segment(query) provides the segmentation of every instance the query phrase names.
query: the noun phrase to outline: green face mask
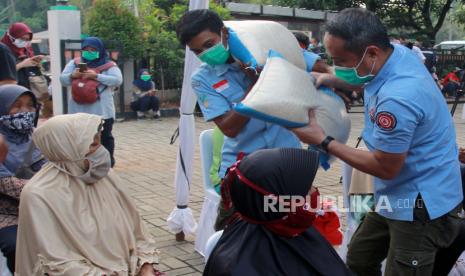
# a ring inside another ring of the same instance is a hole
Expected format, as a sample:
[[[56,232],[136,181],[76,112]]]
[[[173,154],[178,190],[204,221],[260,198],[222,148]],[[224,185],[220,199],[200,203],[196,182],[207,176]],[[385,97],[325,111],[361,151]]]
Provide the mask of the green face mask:
[[[224,47],[223,42],[222,43],[223,39],[221,36],[221,42],[218,43],[212,47],[202,52],[198,57],[201,61],[206,63],[210,65],[216,65],[225,64],[228,59],[230,55],[229,50]]]
[[[334,66],[335,73],[336,77],[337,77],[352,85],[361,85],[366,83],[370,81],[376,76],[372,74],[375,64],[375,60],[373,63],[370,73],[364,76],[359,76],[357,72],[358,67],[359,67],[363,60],[365,56],[367,49],[365,49],[365,51],[360,61],[356,66],[351,68],[345,67]]]
[[[151,80],[151,76],[149,75],[141,75],[141,80],[146,81],[147,81]]]
[[[82,53],[82,57],[87,60],[91,61],[95,60],[99,58],[99,52],[95,51],[83,51]]]

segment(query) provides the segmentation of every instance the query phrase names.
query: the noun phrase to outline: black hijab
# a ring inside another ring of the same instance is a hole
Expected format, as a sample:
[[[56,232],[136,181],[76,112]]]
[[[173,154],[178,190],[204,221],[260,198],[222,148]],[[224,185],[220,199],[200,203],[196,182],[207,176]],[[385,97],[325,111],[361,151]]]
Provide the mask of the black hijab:
[[[210,256],[204,272],[207,276],[234,275],[246,276],[261,275],[326,275],[330,276],[351,275],[345,265],[331,245],[319,234],[317,230],[311,227],[297,237],[291,238],[282,237],[271,232],[262,225],[249,223],[236,218],[225,230]],[[244,158],[239,166],[243,175],[260,187],[276,195],[293,195],[306,196],[310,189],[319,165],[317,152],[298,149],[267,149],[258,151]],[[236,178],[230,188],[231,199],[234,207],[239,213],[256,220],[274,220],[286,214],[280,213],[264,212],[264,196],[241,182]]]

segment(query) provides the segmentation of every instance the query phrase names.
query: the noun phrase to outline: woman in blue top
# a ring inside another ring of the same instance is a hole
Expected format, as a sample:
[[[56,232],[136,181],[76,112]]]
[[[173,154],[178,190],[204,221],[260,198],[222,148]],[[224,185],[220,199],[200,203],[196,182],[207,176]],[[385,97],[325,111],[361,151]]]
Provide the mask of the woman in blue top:
[[[111,153],[112,168],[115,162],[113,155],[115,144],[112,134],[112,129],[115,117],[115,106],[113,97],[115,88],[119,87],[122,83],[122,74],[118,66],[113,66],[106,70],[98,73],[92,70],[106,64],[111,61],[102,41],[96,37],[88,37],[82,43],[82,53],[81,62],[86,64],[88,70],[84,72],[80,72],[73,59],[67,64],[60,77],[62,85],[67,86],[71,86],[73,79],[91,79],[99,82],[98,90],[99,98],[96,102],[89,104],[83,104],[77,103],[70,95],[68,98],[68,110],[70,114],[77,113],[87,113],[102,116],[105,122],[103,131],[101,137],[101,144]]]

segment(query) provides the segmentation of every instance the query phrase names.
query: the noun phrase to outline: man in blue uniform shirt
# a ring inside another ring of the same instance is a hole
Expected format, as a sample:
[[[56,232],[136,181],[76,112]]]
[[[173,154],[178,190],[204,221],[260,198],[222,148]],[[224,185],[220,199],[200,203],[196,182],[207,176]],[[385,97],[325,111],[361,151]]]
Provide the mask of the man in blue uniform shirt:
[[[375,14],[363,9],[346,9],[327,25],[324,41],[327,51],[335,65],[335,76],[324,74],[317,77],[317,84],[340,86],[341,80],[352,85],[365,85],[365,124],[363,139],[370,151],[357,150],[340,143],[325,135],[315,119],[315,111],[309,111],[310,121],[308,126],[294,131],[304,143],[319,145],[324,150],[338,157],[353,167],[375,176],[375,186],[376,210],[367,214],[350,243],[347,259],[348,266],[358,275],[381,275],[381,263],[387,256],[386,275],[432,275],[437,249],[448,247],[457,236],[461,220],[457,214],[460,210],[463,199],[454,124],[439,90],[425,67],[409,49],[399,45],[391,45],[385,28]]]
[[[186,45],[204,62],[192,76],[192,86],[197,96],[199,105],[206,121],[213,121],[225,135],[219,176],[223,177],[228,169],[236,160],[237,155],[241,152],[248,154],[260,149],[271,148],[300,148],[301,144],[295,135],[288,130],[278,125],[269,123],[256,119],[243,116],[233,110],[233,105],[240,102],[245,96],[258,77],[250,73],[233,59],[229,52],[228,40],[229,34],[227,29],[217,14],[209,10],[195,10],[185,13],[178,23],[177,28],[177,36],[182,45]],[[221,220],[216,229],[221,228]]]
[[[308,72],[312,72],[331,73],[330,67],[323,61],[321,59],[319,55],[309,51],[308,49],[310,42],[310,40],[308,36],[300,32],[298,32],[293,34],[296,38],[302,50],[307,67],[306,69]]]

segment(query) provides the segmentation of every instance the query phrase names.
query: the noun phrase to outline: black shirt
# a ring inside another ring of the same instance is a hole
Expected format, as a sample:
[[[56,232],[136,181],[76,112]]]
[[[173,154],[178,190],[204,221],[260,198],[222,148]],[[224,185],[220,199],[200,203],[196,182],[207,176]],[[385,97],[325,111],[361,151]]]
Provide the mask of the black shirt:
[[[17,80],[16,64],[16,60],[14,56],[6,45],[0,42],[0,81],[7,80]]]

